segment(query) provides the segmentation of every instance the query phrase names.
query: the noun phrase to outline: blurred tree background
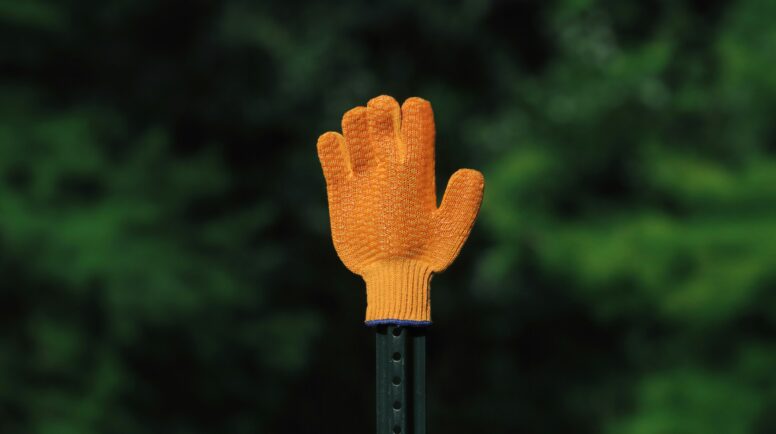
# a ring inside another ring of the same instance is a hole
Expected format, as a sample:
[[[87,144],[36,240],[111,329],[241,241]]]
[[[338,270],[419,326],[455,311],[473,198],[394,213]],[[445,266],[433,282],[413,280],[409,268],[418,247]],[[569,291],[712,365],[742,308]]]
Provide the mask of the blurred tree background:
[[[430,329],[429,401],[431,433],[724,434],[776,432],[776,28],[776,2],[751,0],[361,2],[81,0],[0,0],[0,431],[4,433],[373,433],[373,333],[362,325],[365,300],[363,282],[340,265],[330,241],[324,184],[314,147],[318,134],[338,128],[342,113],[376,95],[421,96],[433,102],[437,119],[437,173],[440,190],[457,167],[481,168],[488,184],[479,222],[456,264],[433,281],[435,326]]]

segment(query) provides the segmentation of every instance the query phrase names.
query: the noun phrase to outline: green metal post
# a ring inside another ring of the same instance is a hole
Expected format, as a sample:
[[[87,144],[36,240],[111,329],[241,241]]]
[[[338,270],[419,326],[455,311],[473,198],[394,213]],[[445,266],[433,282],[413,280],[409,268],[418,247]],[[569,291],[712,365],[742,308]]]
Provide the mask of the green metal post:
[[[424,328],[410,328],[389,325],[376,327],[376,410],[377,434],[426,434],[426,390],[425,386],[426,354],[426,334]]]

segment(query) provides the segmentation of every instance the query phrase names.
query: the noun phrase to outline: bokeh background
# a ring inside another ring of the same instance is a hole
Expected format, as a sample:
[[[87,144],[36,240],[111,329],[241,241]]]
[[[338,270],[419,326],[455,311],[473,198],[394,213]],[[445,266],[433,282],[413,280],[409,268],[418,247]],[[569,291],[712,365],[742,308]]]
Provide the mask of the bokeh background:
[[[0,431],[5,434],[158,433],[362,433],[374,431],[374,333],[362,325],[365,301],[363,282],[343,268],[331,245],[324,184],[314,146],[319,133],[339,128],[341,114],[379,94],[430,99],[437,116],[437,173],[440,190],[455,169],[480,168],[487,178],[485,202],[473,234],[454,267],[434,279],[434,324],[429,333],[429,400],[431,433],[723,434],[776,433],[776,2],[751,0],[361,2],[88,0],[1,0],[0,13]]]

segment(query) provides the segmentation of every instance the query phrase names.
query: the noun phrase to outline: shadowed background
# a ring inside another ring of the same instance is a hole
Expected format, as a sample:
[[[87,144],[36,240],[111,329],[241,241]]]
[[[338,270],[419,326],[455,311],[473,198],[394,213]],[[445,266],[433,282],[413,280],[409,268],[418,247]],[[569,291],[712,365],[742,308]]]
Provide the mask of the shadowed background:
[[[338,128],[342,113],[384,92],[401,100],[417,95],[432,101],[437,119],[437,183],[441,191],[454,169],[479,168],[488,181],[481,216],[457,263],[433,281],[433,326],[429,333],[429,413],[431,433],[760,434],[776,432],[776,220],[776,3],[763,1],[596,1],[322,2],[0,0],[0,432],[53,434],[108,433],[373,433],[373,332],[362,326],[365,302],[364,283],[341,266],[330,241],[324,184],[315,150],[317,135]]]

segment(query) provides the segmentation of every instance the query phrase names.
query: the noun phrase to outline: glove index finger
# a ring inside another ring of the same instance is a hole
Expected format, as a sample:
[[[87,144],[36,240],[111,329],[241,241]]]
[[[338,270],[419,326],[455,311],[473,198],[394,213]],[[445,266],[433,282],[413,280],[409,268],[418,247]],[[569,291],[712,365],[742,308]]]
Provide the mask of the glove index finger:
[[[408,159],[413,160],[418,164],[427,164],[431,162],[433,171],[435,128],[433,111],[430,103],[422,98],[416,97],[411,97],[404,102],[401,108],[402,115],[401,122],[401,134],[404,142],[407,148]]]

